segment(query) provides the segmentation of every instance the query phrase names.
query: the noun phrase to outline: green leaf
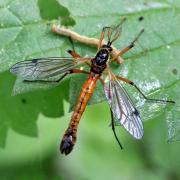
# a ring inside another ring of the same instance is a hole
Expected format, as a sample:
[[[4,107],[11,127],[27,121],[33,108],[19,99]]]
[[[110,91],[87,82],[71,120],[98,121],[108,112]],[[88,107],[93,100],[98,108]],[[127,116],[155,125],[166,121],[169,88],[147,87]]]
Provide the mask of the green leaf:
[[[49,117],[56,117],[63,116],[63,99],[68,99],[68,82],[63,83],[62,86],[57,87],[49,91],[39,91],[18,95],[14,97],[11,96],[14,82],[14,77],[7,72],[12,65],[19,61],[34,58],[52,56],[64,56],[67,48],[67,44],[64,37],[60,38],[51,32],[49,22],[40,12],[42,3],[38,4],[38,1],[34,0],[0,0],[0,42],[1,40],[0,49],[0,80],[1,84],[0,99],[0,119],[1,123],[0,130],[0,146],[4,147],[8,129],[10,128],[19,133],[29,136],[34,137],[38,135],[37,122],[39,114],[41,113]],[[36,84],[22,84],[17,80],[19,86],[15,86],[15,92],[16,94],[39,89],[48,89],[51,85],[48,86]],[[61,16],[69,18],[69,14],[65,8],[61,15]],[[65,91],[62,93],[62,88]]]
[[[0,72],[2,72],[9,69],[10,66],[17,62],[22,60],[27,59],[38,57],[55,56],[61,56],[65,54],[65,49],[67,49],[64,43],[65,38],[60,38],[51,32],[49,22],[41,18],[41,16],[39,12],[39,8],[36,0],[14,0],[9,2],[5,2],[1,4],[0,13],[0,38],[1,42],[0,47],[0,66],[1,64]]]
[[[145,2],[141,0],[135,1],[124,1],[120,0],[114,1],[111,0],[103,3],[99,1],[85,1],[79,0],[75,3],[71,0],[57,0],[59,3],[59,7],[53,8],[57,3],[48,1],[50,7],[60,13],[60,20],[62,24],[71,25],[77,24],[72,29],[80,34],[98,38],[101,30],[104,26],[115,25],[125,16],[129,19],[124,25],[122,34],[120,40],[115,43],[115,46],[121,49],[129,44],[142,28],[145,28],[145,32],[132,51],[123,56],[126,60],[121,66],[113,65],[113,71],[134,81],[145,93],[151,97],[158,97],[174,99],[177,101],[175,106],[168,105],[162,107],[159,105],[152,106],[144,103],[136,91],[128,87],[128,91],[132,94],[139,108],[142,112],[143,120],[152,119],[156,116],[166,119],[168,124],[169,129],[168,138],[171,140],[179,140],[179,100],[176,95],[179,91],[179,52],[178,47],[180,43],[180,33],[179,29],[180,25],[180,10],[177,0],[170,3],[168,0],[163,0]],[[67,99],[67,92],[68,85],[59,86],[51,90],[41,91],[50,87],[53,85],[47,85],[34,84],[30,85],[17,82],[15,89],[16,92],[21,93],[31,91],[37,89],[42,89],[38,91],[11,97],[11,91],[13,87],[14,78],[10,74],[6,72],[12,65],[19,61],[34,58],[52,56],[70,56],[65,52],[71,48],[67,38],[53,34],[50,29],[50,23],[58,16],[57,12],[52,15],[48,14],[47,5],[43,5],[43,1],[31,0],[0,0],[0,72],[5,72],[1,74],[0,112],[1,116],[1,126],[0,130],[1,138],[1,146],[4,146],[8,128],[10,127],[20,133],[36,137],[37,133],[36,122],[38,114],[42,113],[48,116],[59,116],[63,114],[62,109],[62,101],[59,97],[62,91],[62,96]],[[79,93],[75,88],[77,87],[80,89],[85,79],[78,76],[73,76],[70,87],[70,104],[74,105]],[[96,54],[96,49],[79,43],[75,43],[76,50],[83,56],[87,55],[92,56]],[[100,82],[90,102],[92,104],[102,101],[104,97],[103,91]],[[143,17],[143,21],[139,21],[139,17]],[[13,107],[16,107],[17,112],[15,112]],[[46,95],[49,97],[44,101]],[[167,115],[163,116],[165,110]],[[27,102],[25,106],[23,102]]]
[[[1,102],[0,103],[0,125],[1,123],[0,130],[0,146],[3,147],[5,146],[5,141],[7,134],[8,129],[10,128],[19,133],[28,136],[33,137],[37,137],[38,135],[37,123],[38,117],[40,113],[48,117],[59,117],[64,115],[63,106],[63,100],[65,99],[67,100],[68,95],[66,89],[68,89],[68,85],[67,82],[61,84],[61,86],[55,88],[50,90],[38,91],[32,93],[28,93],[15,96],[11,96],[12,88],[13,90],[14,79],[9,72],[5,72],[0,75],[1,88],[0,95]],[[63,88],[64,92],[62,93]]]
[[[122,67],[114,65],[113,69],[116,74],[126,77],[134,81],[147,96],[154,98],[171,99],[176,100],[176,105],[171,105],[169,104],[165,105],[154,103],[144,103],[141,96],[131,87],[127,87],[125,86],[135,101],[137,106],[141,113],[143,121],[144,120],[154,119],[156,117],[167,120],[168,130],[168,141],[180,140],[180,125],[179,121],[180,117],[179,108],[180,100],[176,96],[180,90],[178,86],[179,80],[180,63],[178,61],[179,57],[180,31],[179,32],[180,24],[180,9],[176,0],[171,3],[168,1],[153,1],[145,3],[142,0],[138,1],[108,1],[105,3],[94,1],[80,1],[75,6],[72,0],[64,1],[59,1],[64,6],[68,8],[76,22],[76,25],[73,29],[79,33],[85,35],[98,38],[101,30],[104,26],[110,26],[119,23],[122,18],[126,16],[128,20],[124,25],[122,34],[120,40],[115,43],[116,47],[121,49],[129,44],[142,28],[144,28],[145,32],[136,45],[135,48],[123,56],[126,60],[121,66]],[[76,83],[81,81],[78,76],[71,80],[70,89],[70,110],[72,110],[75,104],[75,100],[78,96],[81,88],[82,83]],[[92,104],[97,103],[105,99],[104,98],[101,92],[99,95],[95,92],[89,103]],[[88,7],[97,7],[95,8],[86,8]],[[164,112],[166,112],[166,116],[164,116]],[[99,85],[96,86],[99,90]]]

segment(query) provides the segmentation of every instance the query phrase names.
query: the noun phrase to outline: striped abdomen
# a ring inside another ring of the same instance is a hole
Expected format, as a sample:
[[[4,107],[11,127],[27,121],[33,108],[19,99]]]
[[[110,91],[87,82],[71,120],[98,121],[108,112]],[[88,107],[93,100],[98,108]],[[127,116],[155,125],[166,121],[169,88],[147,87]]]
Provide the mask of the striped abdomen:
[[[82,88],[76,105],[69,124],[68,128],[65,133],[62,140],[60,147],[61,153],[69,154],[71,152],[76,141],[77,131],[78,125],[80,121],[80,119],[90,98],[96,85],[96,82],[99,77],[98,73],[94,75],[90,74],[88,78],[84,84]]]

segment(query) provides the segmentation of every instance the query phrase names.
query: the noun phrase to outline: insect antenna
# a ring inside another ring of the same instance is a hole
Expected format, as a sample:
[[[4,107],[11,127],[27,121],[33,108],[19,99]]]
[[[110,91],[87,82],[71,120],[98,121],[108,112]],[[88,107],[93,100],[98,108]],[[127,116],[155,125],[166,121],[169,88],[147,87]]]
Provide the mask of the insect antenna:
[[[132,48],[137,40],[138,42],[138,40],[143,33],[144,33],[144,29],[142,29],[139,33],[131,43],[130,45]]]
[[[108,45],[111,45],[117,38],[118,40],[118,36],[119,38],[121,31],[122,33],[122,24],[126,21],[126,17],[124,17],[120,23],[116,26],[111,28],[109,28],[108,33]]]

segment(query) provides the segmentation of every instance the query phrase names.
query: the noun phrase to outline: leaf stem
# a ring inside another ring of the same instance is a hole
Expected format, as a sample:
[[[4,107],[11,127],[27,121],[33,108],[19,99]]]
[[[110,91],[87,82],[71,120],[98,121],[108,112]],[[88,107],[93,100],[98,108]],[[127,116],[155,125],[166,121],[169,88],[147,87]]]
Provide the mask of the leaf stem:
[[[58,25],[56,24],[52,24],[51,28],[52,32],[53,32],[57,34],[69,37],[71,37],[73,40],[78,41],[84,44],[91,45],[97,47],[98,47],[99,41],[99,39],[93,38],[92,38],[85,36],[79,34],[71,30],[66,28],[63,26]],[[118,50],[113,46],[112,45],[113,50],[112,52],[112,56],[115,57],[120,51]],[[120,64],[124,62],[124,59],[123,58],[119,56],[118,59],[118,63]],[[103,45],[104,44],[107,42],[103,41]]]

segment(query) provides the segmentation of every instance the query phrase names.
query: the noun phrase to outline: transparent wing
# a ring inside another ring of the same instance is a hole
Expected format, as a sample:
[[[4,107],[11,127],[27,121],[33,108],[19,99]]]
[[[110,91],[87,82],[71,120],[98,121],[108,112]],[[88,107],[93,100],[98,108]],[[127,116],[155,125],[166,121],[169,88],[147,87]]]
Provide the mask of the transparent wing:
[[[19,62],[14,65],[10,68],[10,72],[26,80],[37,80],[46,79],[50,77],[56,76],[56,75],[64,73],[72,69],[79,64],[78,61],[78,60],[71,58],[51,57],[49,58],[44,58],[29,60]]]
[[[134,106],[133,103],[125,90],[122,86],[119,80],[113,80],[106,83],[105,82],[104,88],[106,96],[107,99],[113,113],[113,115],[132,136],[137,139],[141,139],[143,135],[143,124],[141,120],[140,116],[137,110]]]

